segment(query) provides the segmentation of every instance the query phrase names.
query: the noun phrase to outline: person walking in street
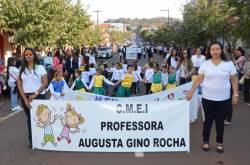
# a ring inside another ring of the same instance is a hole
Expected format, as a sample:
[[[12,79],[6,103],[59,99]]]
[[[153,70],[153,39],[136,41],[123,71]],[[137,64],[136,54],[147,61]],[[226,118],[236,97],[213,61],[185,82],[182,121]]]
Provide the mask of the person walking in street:
[[[117,96],[118,97],[130,97],[131,95],[131,89],[134,78],[133,73],[133,69],[132,65],[128,65],[127,68],[127,73],[124,75],[123,75],[122,79],[115,84],[115,86],[120,84],[121,82],[121,84],[118,89]]]
[[[153,76],[152,76],[154,73],[153,67],[153,63],[149,63],[146,70],[144,78],[144,82],[146,83],[146,95],[151,93],[151,91],[150,91],[153,80]]]
[[[223,142],[224,126],[224,120],[227,109],[230,105],[230,89],[232,84],[233,95],[232,98],[232,104],[237,104],[239,95],[238,94],[238,85],[236,68],[232,62],[227,60],[223,52],[223,48],[221,44],[217,42],[215,42],[210,45],[208,50],[209,54],[208,59],[203,63],[201,65],[199,69],[197,78],[193,85],[191,89],[186,95],[187,100],[190,100],[193,96],[194,93],[200,84],[203,82],[202,91],[202,103],[205,115],[205,120],[203,124],[203,142],[202,149],[205,151],[209,151],[209,142],[210,134],[213,122],[215,119],[217,137],[216,135],[217,147],[217,152],[222,153],[224,150]]]
[[[248,59],[244,65],[243,67],[243,71],[244,75],[243,74],[244,78],[244,102],[248,105],[250,106],[250,99],[249,95],[250,85],[250,55],[249,53]]]
[[[67,55],[66,64],[65,68],[66,66],[66,81],[68,85],[72,85],[71,84],[74,80],[75,79],[74,72],[75,70],[79,68],[78,59],[77,57],[74,53],[72,49],[68,49],[66,53]]]
[[[20,69],[19,76],[17,80],[18,89],[21,97],[22,103],[27,119],[28,128],[29,136],[30,147],[32,147],[32,141],[31,124],[30,111],[31,107],[31,103],[33,99],[45,99],[45,88],[47,87],[48,83],[47,73],[45,69],[42,65],[38,65],[38,58],[34,50],[30,48],[26,48],[24,51],[23,56],[24,56],[23,63]]]
[[[180,62],[179,66],[180,70],[179,69],[180,73],[180,81],[179,79],[180,85],[182,85],[191,81],[191,78],[194,73],[194,70],[192,62],[188,57],[187,51],[186,49],[182,49],[181,53],[180,54]]]
[[[16,83],[18,76],[19,71],[18,70],[16,67],[16,60],[15,58],[11,58],[8,60],[7,69],[7,73],[8,85],[10,89],[11,103],[11,109],[12,111],[16,111],[20,109],[21,107],[19,106],[18,99],[18,92]]]

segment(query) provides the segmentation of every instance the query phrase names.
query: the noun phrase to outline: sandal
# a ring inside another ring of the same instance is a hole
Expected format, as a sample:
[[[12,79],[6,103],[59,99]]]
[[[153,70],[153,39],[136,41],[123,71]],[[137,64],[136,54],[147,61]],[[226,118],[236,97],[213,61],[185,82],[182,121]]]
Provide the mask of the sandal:
[[[209,149],[209,144],[207,143],[203,143],[202,148],[204,151],[208,152],[210,148]]]
[[[223,144],[217,144],[217,152],[219,153],[223,153],[224,152],[224,148]]]

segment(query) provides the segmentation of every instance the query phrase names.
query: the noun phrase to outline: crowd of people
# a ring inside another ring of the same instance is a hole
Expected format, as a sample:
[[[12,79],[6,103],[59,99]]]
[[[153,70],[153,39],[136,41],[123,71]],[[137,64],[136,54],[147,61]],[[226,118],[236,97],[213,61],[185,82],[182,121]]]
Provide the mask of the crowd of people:
[[[47,93],[50,93],[54,99],[60,100],[68,90],[74,90],[82,92],[89,92],[101,95],[109,95],[119,97],[127,97],[160,92],[166,89],[170,89],[189,82],[194,81],[191,91],[187,93],[187,100],[191,99],[194,91],[198,88],[199,92],[202,96],[202,103],[205,114],[205,119],[203,127],[203,144],[202,148],[207,152],[209,149],[209,138],[213,120],[216,122],[217,140],[217,152],[223,152],[223,138],[224,124],[231,124],[232,112],[233,107],[231,103],[236,104],[238,101],[238,90],[244,92],[244,100],[247,105],[250,105],[249,99],[250,77],[250,57],[247,59],[242,48],[238,48],[234,53],[233,60],[228,60],[227,56],[223,53],[223,46],[219,43],[215,42],[210,45],[207,51],[203,48],[191,49],[159,46],[155,47],[148,45],[144,47],[139,47],[138,56],[138,60],[128,63],[125,57],[117,59],[116,63],[99,62],[96,57],[97,49],[91,48],[73,49],[72,47],[58,48],[53,51],[48,50],[47,55],[52,56],[53,62],[53,70],[48,70],[39,64],[39,58],[44,55],[35,49],[27,48],[24,50],[22,56],[18,56],[14,48],[11,56],[8,60],[7,69],[7,82],[1,79],[1,83],[9,86],[11,99],[11,110],[14,111],[18,110],[22,107],[26,113],[29,132],[30,145],[32,145],[31,135],[30,116],[29,111],[31,107],[31,103],[33,99],[45,99]],[[141,66],[139,65],[141,58],[147,58],[149,59],[147,63]],[[164,59],[157,62],[154,57],[158,52]],[[18,94],[23,102],[21,107],[18,101]],[[139,87],[145,85],[145,94]],[[52,80],[48,79],[48,74],[52,75]],[[1,72],[5,66],[1,63]],[[121,52],[126,51],[122,48]]]

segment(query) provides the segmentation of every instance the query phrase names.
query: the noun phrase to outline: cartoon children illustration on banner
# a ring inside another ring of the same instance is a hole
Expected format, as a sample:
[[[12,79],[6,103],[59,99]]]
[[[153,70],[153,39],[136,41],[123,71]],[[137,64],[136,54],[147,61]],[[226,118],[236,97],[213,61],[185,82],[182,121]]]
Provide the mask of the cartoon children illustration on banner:
[[[49,142],[51,142],[52,145],[56,147],[57,145],[57,143],[55,141],[53,131],[52,124],[57,120],[58,116],[59,115],[55,115],[53,121],[51,121],[52,117],[51,110],[49,110],[48,106],[42,104],[38,106],[36,113],[37,119],[38,117],[38,122],[36,124],[37,127],[42,128],[44,129],[44,133],[43,142],[41,142],[41,146],[43,147]]]
[[[79,133],[80,131],[79,125],[84,123],[85,122],[84,117],[83,117],[75,111],[74,107],[69,103],[67,103],[66,108],[65,116],[63,117],[61,114],[59,117],[60,120],[62,125],[63,125],[63,128],[59,137],[57,137],[57,139],[59,142],[65,139],[69,145],[71,142],[70,133],[74,134],[75,133]],[[75,130],[70,130],[73,129]]]

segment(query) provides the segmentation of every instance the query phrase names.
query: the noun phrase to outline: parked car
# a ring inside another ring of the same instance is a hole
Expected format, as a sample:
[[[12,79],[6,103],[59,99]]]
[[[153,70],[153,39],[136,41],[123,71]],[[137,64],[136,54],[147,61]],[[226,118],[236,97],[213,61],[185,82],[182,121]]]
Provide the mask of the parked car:
[[[101,49],[100,47],[97,55],[97,58],[108,58],[112,57],[112,49],[111,49],[108,47],[101,47]]]

